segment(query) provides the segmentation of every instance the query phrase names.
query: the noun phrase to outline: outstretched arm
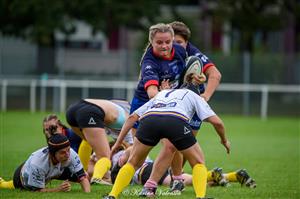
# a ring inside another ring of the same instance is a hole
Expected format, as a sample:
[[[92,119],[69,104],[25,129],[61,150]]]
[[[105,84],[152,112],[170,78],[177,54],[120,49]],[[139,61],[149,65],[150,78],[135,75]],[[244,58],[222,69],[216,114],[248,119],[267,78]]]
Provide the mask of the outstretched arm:
[[[136,121],[138,121],[139,117],[136,113],[132,113],[127,119],[122,127],[121,131],[115,143],[111,149],[111,157],[113,153],[114,155],[114,151],[122,144],[122,142],[129,131],[133,126]]]
[[[230,153],[230,143],[227,139],[225,133],[225,128],[223,123],[221,119],[216,115],[210,117],[205,120],[206,121],[212,124],[213,125],[221,140],[221,144],[226,148],[227,153]]]

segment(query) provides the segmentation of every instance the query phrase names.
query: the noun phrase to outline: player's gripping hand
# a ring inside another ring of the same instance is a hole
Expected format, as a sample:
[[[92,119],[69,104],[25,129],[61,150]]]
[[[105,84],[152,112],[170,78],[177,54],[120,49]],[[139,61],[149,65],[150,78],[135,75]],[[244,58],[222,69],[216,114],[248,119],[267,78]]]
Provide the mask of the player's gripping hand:
[[[195,85],[199,85],[205,83],[207,79],[204,73],[199,74],[201,75],[195,74],[189,74],[187,77],[187,82],[190,82]]]
[[[160,90],[169,89],[171,88],[170,83],[168,78],[167,80],[165,79],[161,82],[160,89]]]
[[[64,181],[59,185],[58,189],[62,192],[69,192],[71,189],[71,185],[69,181],[67,180],[65,181]]]

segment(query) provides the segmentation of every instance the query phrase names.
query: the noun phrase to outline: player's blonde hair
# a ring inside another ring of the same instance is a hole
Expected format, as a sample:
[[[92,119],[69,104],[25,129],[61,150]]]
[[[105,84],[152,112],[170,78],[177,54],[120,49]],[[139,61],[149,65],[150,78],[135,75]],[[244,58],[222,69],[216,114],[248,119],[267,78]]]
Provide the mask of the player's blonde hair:
[[[159,24],[152,25],[149,29],[149,36],[148,38],[150,43],[152,43],[154,37],[158,32],[160,33],[164,33],[169,32],[173,38],[174,36],[174,31],[171,25],[162,23],[157,23]]]
[[[149,31],[148,39],[148,43],[144,51],[144,53],[141,59],[141,61],[143,60],[144,56],[147,51],[152,45],[153,40],[156,34],[159,33],[165,33],[169,32],[170,33],[172,37],[172,42],[174,39],[174,31],[171,25],[169,24],[161,23],[160,23],[150,26]]]

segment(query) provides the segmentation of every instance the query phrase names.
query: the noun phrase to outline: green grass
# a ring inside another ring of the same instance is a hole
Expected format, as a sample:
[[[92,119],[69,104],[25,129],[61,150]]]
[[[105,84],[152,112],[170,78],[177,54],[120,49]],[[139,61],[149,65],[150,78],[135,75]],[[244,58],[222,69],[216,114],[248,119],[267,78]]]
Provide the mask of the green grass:
[[[263,121],[258,118],[234,116],[222,116],[227,130],[227,134],[232,144],[232,151],[230,155],[226,155],[225,151],[212,127],[205,123],[199,133],[198,140],[205,154],[207,167],[212,168],[216,166],[222,167],[224,171],[232,171],[241,168],[246,168],[250,175],[257,181],[258,186],[255,190],[242,187],[238,184],[233,184],[229,188],[217,187],[207,189],[207,195],[220,199],[287,199],[300,198],[300,152],[299,143],[300,121],[296,118],[273,118]],[[0,176],[6,179],[11,179],[15,168],[29,156],[32,152],[45,145],[45,140],[41,130],[42,126],[41,122],[43,117],[46,113],[39,113],[31,114],[27,112],[0,112]],[[73,184],[71,192],[65,193],[36,193],[14,190],[0,190],[0,198],[100,198],[111,189],[107,186],[92,186],[92,192],[88,194],[82,193],[79,184]],[[194,193],[192,187],[187,187],[182,196],[162,196],[159,198],[183,198],[187,199],[194,198]],[[124,193],[120,198],[137,198],[136,191],[140,190],[141,186],[128,187],[127,197]],[[160,147],[156,147],[150,155],[154,157]],[[165,193],[167,189],[166,187],[160,187],[158,192]],[[191,172],[190,166],[186,165],[185,172]],[[48,186],[53,186],[57,185],[58,181],[54,181]]]

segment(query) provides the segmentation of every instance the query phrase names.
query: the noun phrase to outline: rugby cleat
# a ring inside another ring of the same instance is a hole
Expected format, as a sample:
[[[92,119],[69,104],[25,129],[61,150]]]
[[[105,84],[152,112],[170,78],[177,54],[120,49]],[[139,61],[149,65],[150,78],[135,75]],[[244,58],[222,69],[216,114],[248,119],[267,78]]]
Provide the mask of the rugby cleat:
[[[185,188],[183,180],[175,180],[171,183],[172,185],[172,186],[169,191],[169,192],[176,193],[181,193],[184,189]]]
[[[251,188],[256,188],[257,185],[256,184],[255,180],[251,178],[245,169],[241,169],[236,172],[237,178],[237,179],[241,185],[242,186],[246,185],[244,186]]]
[[[217,167],[213,169],[212,172],[212,177],[215,184],[216,182],[216,185],[225,186],[225,187],[229,185],[229,183],[227,179],[225,177],[223,173],[222,168]]]
[[[107,195],[109,196],[105,196],[101,199],[116,199],[114,198],[116,197],[112,196]]]
[[[154,188],[143,187],[142,191],[139,193],[139,196],[142,197],[155,197],[156,189],[157,189],[156,187]]]
[[[98,184],[105,185],[113,185],[111,183],[98,178],[92,178],[90,182],[92,185]]]

